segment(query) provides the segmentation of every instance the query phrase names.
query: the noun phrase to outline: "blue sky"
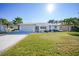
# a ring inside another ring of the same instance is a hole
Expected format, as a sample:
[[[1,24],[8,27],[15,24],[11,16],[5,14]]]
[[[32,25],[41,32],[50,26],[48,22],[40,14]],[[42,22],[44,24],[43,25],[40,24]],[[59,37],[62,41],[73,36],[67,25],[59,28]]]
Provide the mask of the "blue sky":
[[[43,22],[47,22],[49,19],[62,20],[65,18],[72,17],[78,17],[79,16],[78,11],[79,13],[79,4],[75,3],[74,5],[74,3],[70,3],[70,4],[67,3],[63,4],[65,3],[61,4],[63,3],[53,4],[55,8],[55,10],[51,13],[49,13],[46,9],[47,5],[45,2],[44,4],[38,3],[12,3],[14,4],[10,3],[5,3],[7,4],[3,3],[5,4],[1,3],[3,4],[0,3],[0,18],[5,18],[11,21],[11,20],[15,20],[13,19],[18,16],[18,17],[22,17],[23,18],[23,22],[26,23],[33,23],[40,22],[38,23]]]

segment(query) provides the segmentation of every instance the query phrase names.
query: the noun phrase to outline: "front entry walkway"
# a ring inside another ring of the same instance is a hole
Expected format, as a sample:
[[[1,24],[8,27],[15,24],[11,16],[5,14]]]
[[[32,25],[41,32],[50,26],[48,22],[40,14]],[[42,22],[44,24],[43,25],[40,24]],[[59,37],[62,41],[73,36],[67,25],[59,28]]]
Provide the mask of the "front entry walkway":
[[[12,35],[9,34],[9,35],[0,36],[0,52],[1,52],[8,48],[9,47],[13,46],[15,44],[20,41],[26,36],[29,34],[19,35],[18,34],[16,35],[12,34],[14,35],[10,34]]]

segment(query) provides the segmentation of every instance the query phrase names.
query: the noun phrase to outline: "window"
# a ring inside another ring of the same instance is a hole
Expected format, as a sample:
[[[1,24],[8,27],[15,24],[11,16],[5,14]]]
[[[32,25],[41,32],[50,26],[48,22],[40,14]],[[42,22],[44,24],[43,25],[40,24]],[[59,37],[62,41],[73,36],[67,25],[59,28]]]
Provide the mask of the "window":
[[[39,27],[42,29],[46,29],[46,27],[44,26]]]
[[[35,29],[38,30],[39,30],[39,26],[36,26]]]
[[[36,32],[39,32],[39,26],[36,26],[35,29]]]

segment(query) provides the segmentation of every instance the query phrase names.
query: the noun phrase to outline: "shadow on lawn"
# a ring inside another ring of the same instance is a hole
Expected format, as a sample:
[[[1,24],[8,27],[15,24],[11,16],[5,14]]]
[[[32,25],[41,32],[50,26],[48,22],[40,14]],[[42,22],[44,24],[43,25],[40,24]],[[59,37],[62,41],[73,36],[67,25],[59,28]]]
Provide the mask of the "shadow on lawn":
[[[8,32],[7,35],[24,35],[32,33],[32,32],[20,31],[14,31],[12,32]]]
[[[69,33],[69,35],[75,36],[79,36],[79,32],[75,32],[77,33]]]
[[[30,32],[18,31],[14,31],[12,32],[0,33],[0,36],[9,35],[23,35],[30,34]]]

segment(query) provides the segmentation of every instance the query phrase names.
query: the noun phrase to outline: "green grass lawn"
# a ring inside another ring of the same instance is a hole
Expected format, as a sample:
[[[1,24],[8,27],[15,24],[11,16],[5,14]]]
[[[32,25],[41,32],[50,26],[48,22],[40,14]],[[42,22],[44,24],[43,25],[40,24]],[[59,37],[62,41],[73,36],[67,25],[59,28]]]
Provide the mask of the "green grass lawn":
[[[50,33],[44,33],[36,34],[32,34],[27,37],[26,37],[21,41],[14,46],[9,49],[6,51],[2,53],[2,55],[6,55],[7,57],[7,55],[12,56],[71,56],[69,55],[74,56],[79,56],[79,32],[52,32]]]

